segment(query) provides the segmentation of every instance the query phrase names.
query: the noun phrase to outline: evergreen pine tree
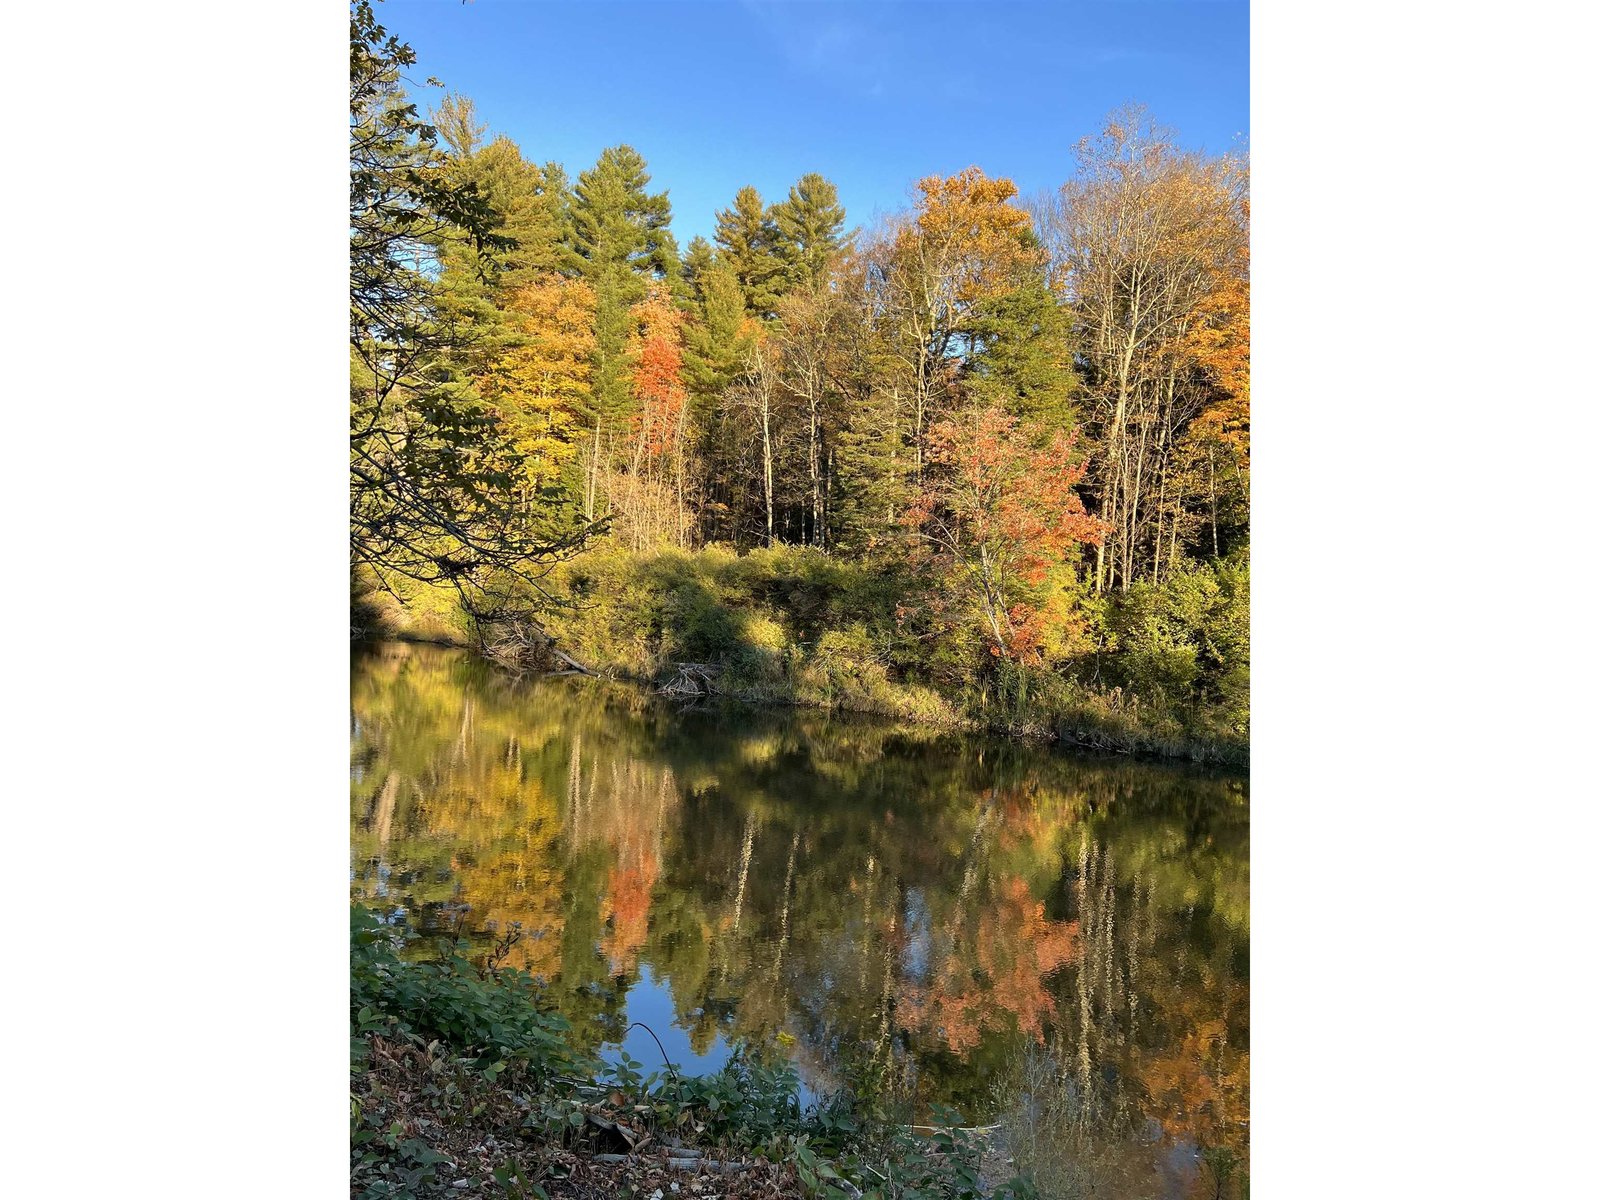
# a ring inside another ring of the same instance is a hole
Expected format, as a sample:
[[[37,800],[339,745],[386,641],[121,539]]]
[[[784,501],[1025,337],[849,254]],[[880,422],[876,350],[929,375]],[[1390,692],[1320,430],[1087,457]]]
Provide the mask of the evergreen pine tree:
[[[830,259],[844,244],[845,209],[838,203],[837,187],[818,173],[808,173],[791,188],[787,199],[773,206],[771,215],[777,237],[776,247],[783,264],[784,283],[788,289],[818,286],[825,280]]]
[[[670,231],[671,210],[667,192],[649,193],[650,178],[643,158],[629,145],[607,148],[594,167],[581,173],[573,190],[571,246],[566,259],[570,268],[590,282],[596,296],[596,349],[592,384],[596,443],[629,408],[630,392],[626,356],[630,307],[643,299],[652,280],[680,286],[681,270],[676,243]]]
[[[732,207],[718,212],[714,238],[721,250],[721,257],[731,266],[738,280],[745,302],[745,311],[752,316],[767,319],[774,313],[782,287],[783,263],[776,250],[777,229],[757,190],[747,185],[738,191]]]
[[[699,400],[713,399],[738,375],[744,353],[753,338],[754,326],[748,323],[738,279],[730,265],[719,258],[713,261],[699,276],[699,284],[704,300],[696,306],[695,319],[687,328],[685,340],[685,375],[692,394]]]
[[[491,277],[496,293],[503,296],[533,283],[538,277],[559,269],[564,260],[564,178],[553,190],[542,169],[524,159],[515,143],[501,134],[466,161],[465,177],[474,182],[502,217],[499,231],[518,243],[498,261]]]
[[[693,426],[698,436],[696,450],[706,482],[703,513],[704,531],[713,540],[731,536],[733,531],[727,520],[749,480],[739,481],[739,432],[727,414],[727,391],[740,373],[759,332],[759,324],[745,313],[744,296],[733,268],[718,255],[696,271],[696,284],[702,298],[695,306],[694,318],[685,328],[684,377],[689,390]],[[697,239],[709,255],[709,246]]]
[[[705,238],[697,235],[689,244],[683,258],[683,275],[690,299],[697,309],[703,309],[706,299],[703,281],[706,273],[713,267],[715,252]]]
[[[1071,360],[1069,311],[1046,282],[1042,270],[1016,290],[980,303],[973,319],[970,340],[971,349],[963,379],[968,391],[982,403],[997,403],[1021,421],[1048,430],[1068,430],[1075,421],[1073,398],[1077,383]]]

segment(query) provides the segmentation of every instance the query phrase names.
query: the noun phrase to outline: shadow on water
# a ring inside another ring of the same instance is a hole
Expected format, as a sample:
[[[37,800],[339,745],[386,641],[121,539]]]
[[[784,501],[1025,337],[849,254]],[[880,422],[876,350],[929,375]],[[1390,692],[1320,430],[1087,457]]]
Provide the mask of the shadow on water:
[[[686,1070],[715,1070],[738,1040],[783,1047],[814,1094],[845,1085],[953,1106],[972,1121],[1045,1107],[1059,1128],[1121,1129],[1131,1144],[1154,1139],[1193,1176],[1197,1149],[1248,1154],[1248,781],[1238,776],[1067,753],[840,714],[711,706],[683,711],[636,688],[575,678],[514,680],[456,650],[383,643],[352,661],[352,895],[406,908],[425,930],[461,926],[483,942],[518,921],[525,933],[509,960],[536,974],[587,1044],[658,1064],[662,1050],[631,1022],[647,1023]]]

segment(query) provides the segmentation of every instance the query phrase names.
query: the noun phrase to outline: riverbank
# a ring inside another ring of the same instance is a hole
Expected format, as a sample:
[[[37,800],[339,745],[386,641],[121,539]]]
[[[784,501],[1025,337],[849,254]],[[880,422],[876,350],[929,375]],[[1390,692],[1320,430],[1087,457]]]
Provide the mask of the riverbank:
[[[1106,751],[1244,768],[1248,763],[1248,568],[1205,569],[1113,602],[1076,600],[1086,613],[1051,658],[1032,667],[994,659],[977,636],[951,621],[930,632],[906,617],[918,585],[903,563],[849,564],[803,547],[784,547],[738,555],[725,550],[631,552],[605,546],[561,566],[541,583],[554,602],[541,605],[541,622],[559,648],[598,674],[692,695],[714,695],[749,704],[781,704],[877,714],[900,720]],[[379,635],[476,647],[478,633],[453,592],[412,587],[403,598],[369,594],[358,624]]]
[[[988,1185],[982,1135],[951,1125],[920,1130],[893,1122],[872,1100],[842,1093],[803,1107],[793,1065],[747,1047],[716,1075],[684,1078],[672,1065],[647,1073],[625,1054],[612,1066],[575,1047],[564,1019],[542,1007],[539,987],[527,973],[499,965],[522,935],[514,928],[474,961],[465,941],[422,947],[394,917],[356,905],[351,909],[351,1195],[358,1197],[496,1196],[562,1198],[681,1195],[755,1198],[940,1196],[949,1200],[1022,1200],[1037,1193],[1021,1178]]]

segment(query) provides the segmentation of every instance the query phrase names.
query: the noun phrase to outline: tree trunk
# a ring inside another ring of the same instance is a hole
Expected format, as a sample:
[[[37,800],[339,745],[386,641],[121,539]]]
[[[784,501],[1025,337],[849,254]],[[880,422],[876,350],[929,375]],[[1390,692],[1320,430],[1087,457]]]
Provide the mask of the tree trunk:
[[[771,413],[770,396],[764,394],[762,404],[762,441],[766,510],[766,543],[769,548],[774,545],[774,479],[771,425]]]
[[[811,526],[809,542],[814,546],[821,546],[821,470],[819,436],[819,398],[817,394],[817,385],[814,380],[810,387],[809,412],[808,462],[811,488]]]
[[[585,517],[588,522],[593,522],[594,516],[597,477],[599,466],[601,441],[600,443],[601,425],[600,420],[597,416],[594,431],[590,468],[585,497]]]

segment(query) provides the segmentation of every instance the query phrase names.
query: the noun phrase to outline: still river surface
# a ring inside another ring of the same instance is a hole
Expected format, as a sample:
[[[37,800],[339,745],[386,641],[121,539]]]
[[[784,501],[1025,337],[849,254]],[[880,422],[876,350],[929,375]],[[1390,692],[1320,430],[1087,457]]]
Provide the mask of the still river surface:
[[[423,930],[459,929],[483,942],[518,921],[526,934],[508,960],[545,980],[548,996],[590,1046],[659,1066],[662,1053],[641,1022],[685,1070],[713,1071],[741,1040],[784,1047],[813,1095],[864,1077],[887,1078],[919,1105],[948,1104],[975,1123],[992,1119],[1039,1077],[1063,1081],[1079,1105],[1169,1146],[1225,1146],[1248,1152],[1248,779],[946,733],[846,714],[719,707],[686,710],[636,688],[575,678],[512,679],[454,650],[386,643],[356,656],[352,669],[352,896],[406,912]]]

